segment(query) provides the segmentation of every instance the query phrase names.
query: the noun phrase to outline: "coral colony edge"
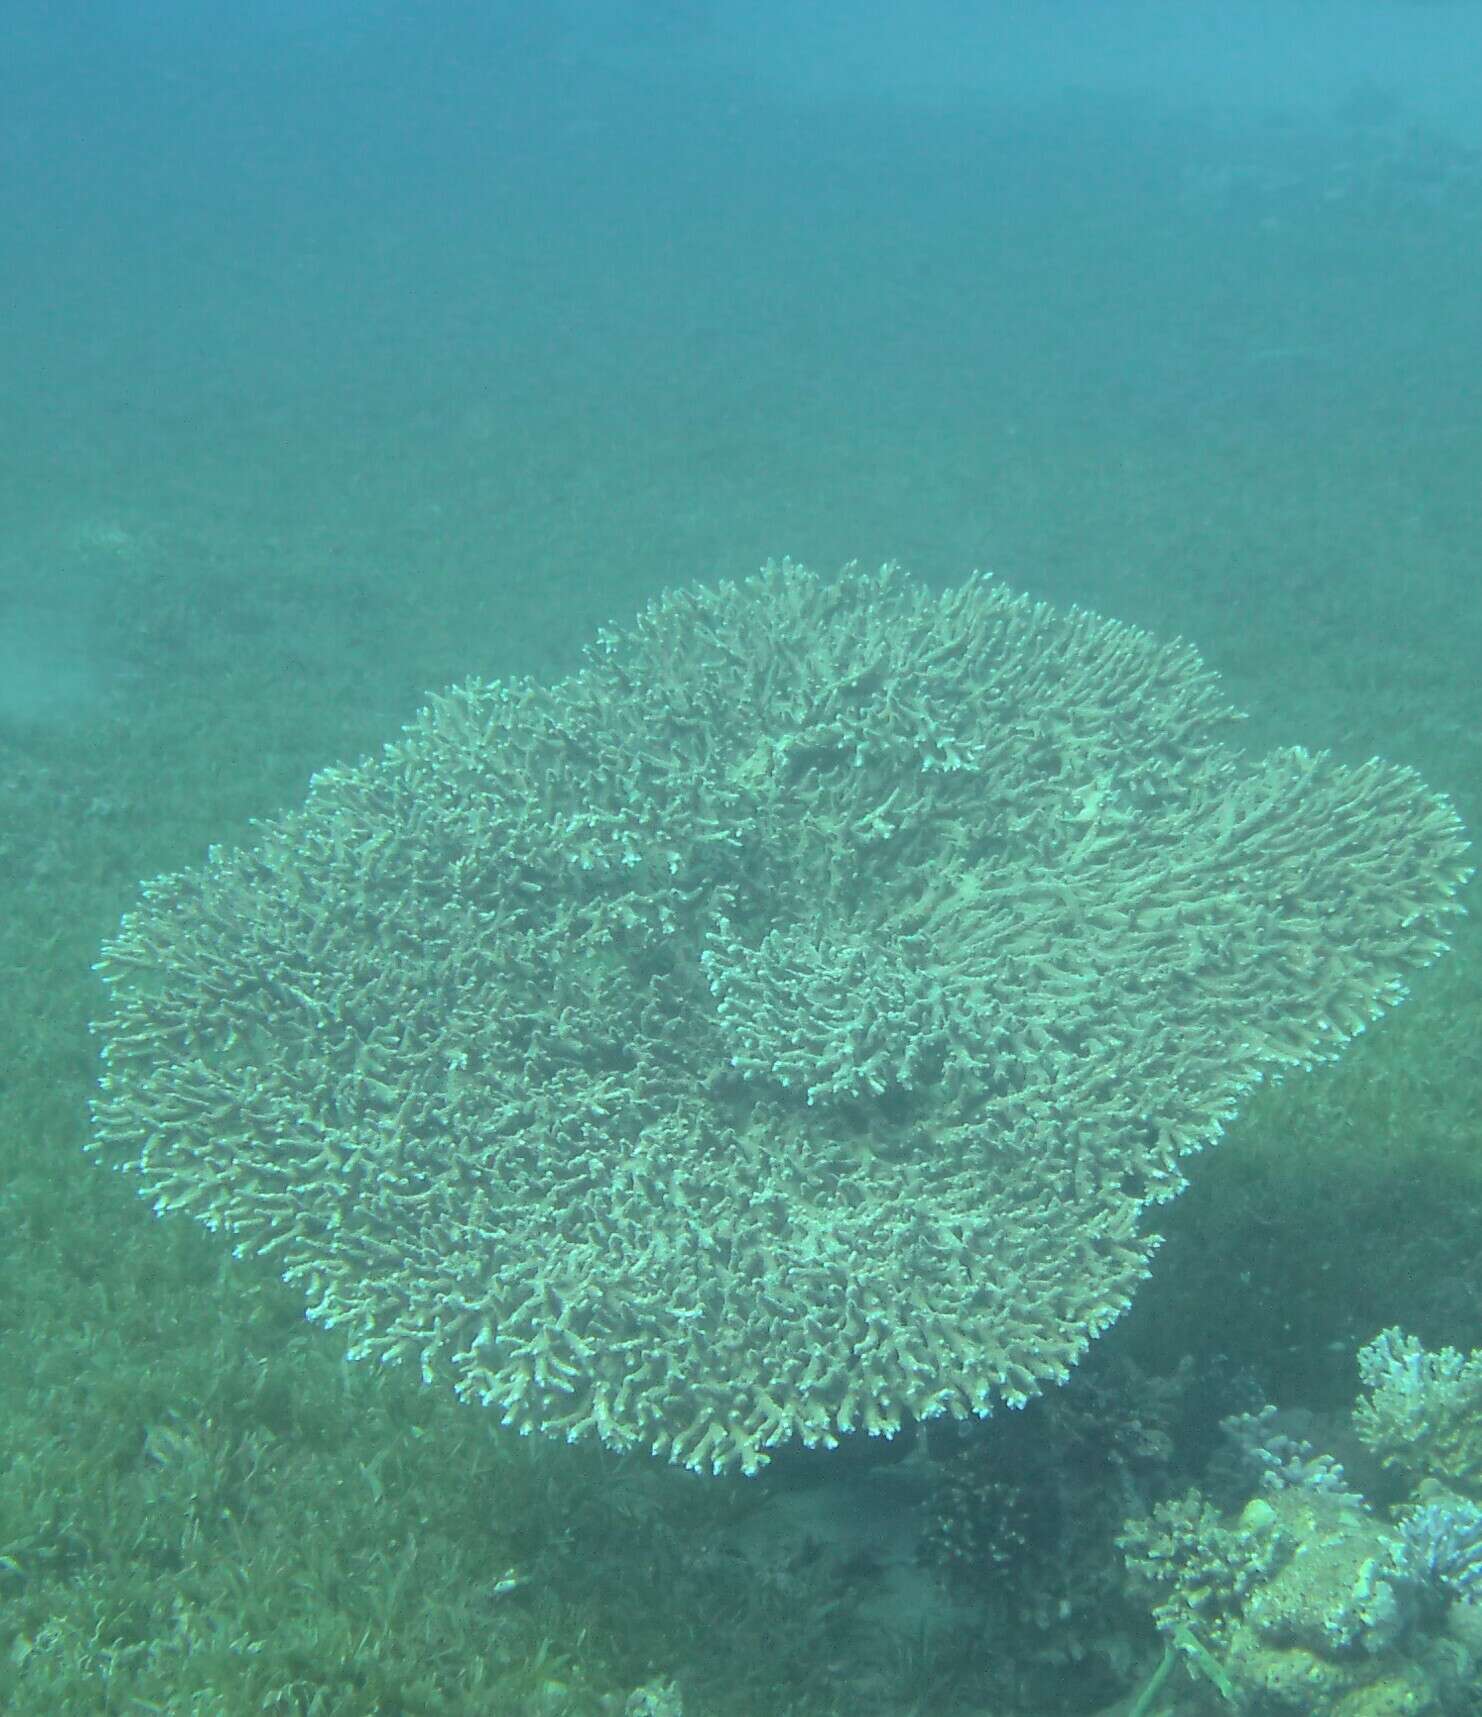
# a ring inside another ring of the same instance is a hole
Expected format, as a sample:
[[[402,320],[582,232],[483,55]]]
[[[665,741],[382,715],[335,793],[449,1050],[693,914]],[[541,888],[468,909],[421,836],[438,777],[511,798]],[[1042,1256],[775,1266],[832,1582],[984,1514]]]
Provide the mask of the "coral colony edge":
[[[1194,650],[1077,609],[1061,611],[979,576],[938,594],[893,568],[826,579],[786,562],[744,582],[666,594],[559,684],[469,682],[438,696],[378,758],[318,774],[302,807],[263,825],[253,846],[151,881],[106,948],[94,1151],[133,1175],[157,1211],[183,1210],[277,1268],[357,1356],[408,1360],[516,1428],[651,1452],[698,1470],[756,1472],[779,1444],[894,1432],[909,1417],[985,1415],[1055,1384],[1129,1304],[1157,1243],[1144,1212],[1180,1191],[1184,1158],[1214,1140],[1261,1076],[1335,1055],[1439,955],[1468,865],[1456,813],[1409,768],[1283,749],[1252,757],[1232,744],[1240,718]],[[1418,1517],[1408,1553],[1475,1577],[1466,1529]]]

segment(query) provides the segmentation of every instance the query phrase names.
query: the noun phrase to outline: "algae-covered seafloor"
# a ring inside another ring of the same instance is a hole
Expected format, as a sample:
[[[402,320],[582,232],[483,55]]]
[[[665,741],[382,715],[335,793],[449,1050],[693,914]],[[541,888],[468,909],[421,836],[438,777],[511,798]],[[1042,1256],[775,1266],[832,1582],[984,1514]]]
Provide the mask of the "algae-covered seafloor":
[[[562,679],[598,625],[626,628],[663,586],[743,578],[780,547],[819,567],[901,558],[939,591],[967,565],[1198,646],[1243,709],[1252,753],[1298,738],[1352,767],[1375,755],[1412,766],[1476,828],[1482,803],[1477,557],[1482,429],[1457,356],[1474,351],[1476,237],[1460,184],[1374,142],[1284,153],[1279,140],[1086,121],[1013,135],[1044,167],[1031,190],[946,171],[982,128],[946,110],[924,131],[835,113],[826,139],[713,103],[702,131],[651,93],[624,131],[651,170],[614,186],[611,133],[572,111],[565,160],[523,171],[491,238],[447,215],[412,165],[327,202],[143,205],[138,187],[59,219],[55,178],[5,233],[9,279],[47,278],[6,324],[0,860],[5,1478],[0,1488],[0,1705],[18,1712],[711,1713],[1125,1713],[1172,1646],[1172,1668],[1143,1710],[1186,1717],[1227,1706],[1216,1676],[1278,1674],[1259,1627],[1284,1625],[1316,1651],[1279,1548],[1329,1510],[1334,1579],[1404,1545],[1446,1579],[1384,1600],[1371,1566],[1363,1620],[1347,1605],[1324,1698],[1378,1698],[1343,1667],[1405,1663],[1431,1701],[1467,1699],[1426,1654],[1466,1652],[1466,1472],[1369,1425],[1356,1354],[1388,1328],[1400,1375],[1462,1374],[1478,1338],[1479,941],[1473,917],[1401,1009],[1330,1065],[1260,1090],[1157,1223],[1168,1238],[1128,1314],[1096,1342],[1067,1385],[967,1438],[849,1439],[743,1480],[512,1432],[401,1367],[351,1365],[273,1272],[183,1219],[159,1221],[83,1152],[98,1068],[86,1024],[106,1005],[90,966],[146,876],[189,870],[303,800],[313,770],[368,754],[437,688],[469,677]],[[1186,1584],[1156,1573],[1193,1541],[1231,1580],[1202,1632]],[[678,135],[712,194],[677,204],[653,191]],[[846,195],[826,208],[793,187],[800,134]],[[304,161],[265,142],[251,154],[262,198]],[[1271,1462],[1315,1486],[1262,1501]]]

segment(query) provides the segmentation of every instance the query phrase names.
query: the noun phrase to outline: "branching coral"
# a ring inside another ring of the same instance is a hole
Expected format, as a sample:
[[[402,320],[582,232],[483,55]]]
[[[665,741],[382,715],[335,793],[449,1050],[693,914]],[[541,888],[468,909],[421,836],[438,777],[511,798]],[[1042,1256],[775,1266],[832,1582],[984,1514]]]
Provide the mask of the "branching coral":
[[[1251,760],[1228,745],[1236,716],[1193,651],[1077,610],[1063,614],[979,578],[938,596],[892,570],[828,581],[786,564],[746,583],[666,596],[560,685],[471,683],[440,696],[380,758],[317,776],[305,807],[263,827],[255,847],[152,882],[107,948],[96,1150],[133,1173],[158,1211],[185,1210],[276,1265],[358,1355],[411,1360],[519,1428],[651,1450],[695,1468],[755,1470],[784,1439],[826,1445],[855,1428],[888,1435],[908,1416],[983,1414],[1056,1382],[1129,1303],[1156,1244],[1143,1212],[1180,1190],[1184,1157],[1215,1138],[1262,1072],[1332,1055],[1437,955],[1466,865],[1457,817],[1409,771],[1374,761],[1352,769],[1294,749]]]

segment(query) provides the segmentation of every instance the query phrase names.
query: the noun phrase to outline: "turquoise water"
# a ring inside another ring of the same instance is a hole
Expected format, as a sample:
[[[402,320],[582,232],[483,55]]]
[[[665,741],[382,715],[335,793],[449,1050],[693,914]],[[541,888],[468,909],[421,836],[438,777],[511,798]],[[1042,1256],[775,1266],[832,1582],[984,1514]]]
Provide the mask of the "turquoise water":
[[[802,29],[696,5],[584,19],[504,10],[143,17],[120,6],[17,30],[0,83],[0,966],[6,1480],[0,1488],[0,1703],[18,1712],[613,1712],[682,1702],[685,1713],[1097,1711],[1133,1694],[1159,1660],[1152,1624],[1101,1575],[1060,1612],[1052,1531],[1020,1523],[977,1557],[1017,1570],[1015,1599],[932,1552],[947,1505],[923,1441],[890,1466],[872,1444],[713,1484],[637,1459],[519,1440],[401,1372],[351,1367],[270,1272],[179,1219],[160,1221],[84,1154],[98,999],[90,964],[143,877],[188,866],[301,798],[313,770],[378,748],[436,688],[468,676],[563,675],[595,633],[674,584],[745,576],[772,555],[824,568],[898,560],[940,585],[987,566],[1018,587],[1194,641],[1246,710],[1252,747],[1286,742],[1414,764],[1475,829],[1482,809],[1482,308],[1482,160],[1452,91],[1476,30],[1451,6],[1317,12],[1301,44],[1164,37],[1141,11],[1067,49],[1060,25],[994,42],[951,15],[894,40],[883,17]],[[1214,1409],[1169,1405],[1181,1362],[1222,1413],[1270,1399],[1341,1438],[1358,1346],[1391,1323],[1466,1350],[1478,1337],[1479,944],[1464,921],[1451,956],[1338,1065],[1263,1091],[1160,1222],[1169,1240],[1131,1314],[1093,1350],[1094,1404],[1066,1407],[1104,1427],[1141,1405],[1168,1447],[1133,1486],[1194,1482],[1210,1456]],[[1085,1474],[1039,1466],[1065,1507]],[[994,1471],[1031,1471],[1008,1429]],[[1203,1711],[1197,1678],[1166,1709]]]

